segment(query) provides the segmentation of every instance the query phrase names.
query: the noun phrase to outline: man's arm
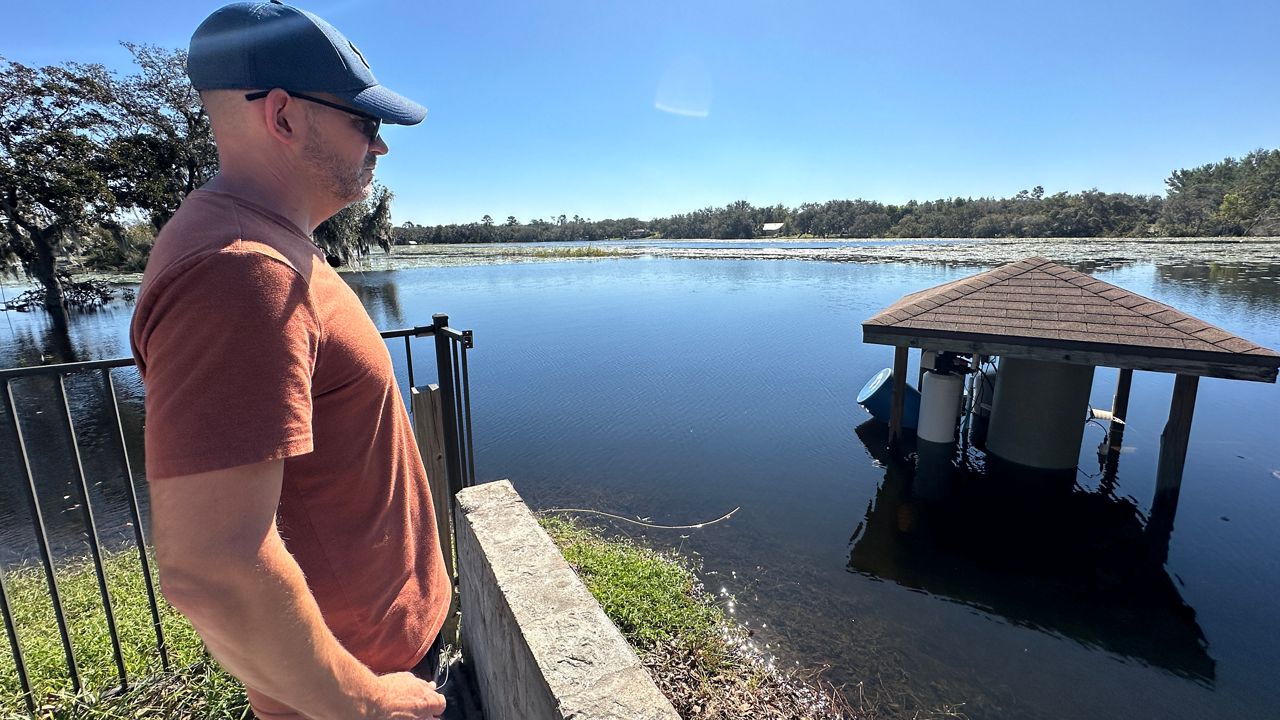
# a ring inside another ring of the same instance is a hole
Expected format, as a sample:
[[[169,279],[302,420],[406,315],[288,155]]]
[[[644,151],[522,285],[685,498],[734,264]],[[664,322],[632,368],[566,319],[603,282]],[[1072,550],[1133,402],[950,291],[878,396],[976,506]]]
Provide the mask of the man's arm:
[[[283,460],[186,476],[158,479],[150,487],[152,525],[163,595],[191,621],[215,658],[243,683],[313,718],[432,718],[443,712],[445,702],[432,685],[406,672],[377,676],[344,648],[330,632],[293,556],[287,550],[275,527],[283,473]]]

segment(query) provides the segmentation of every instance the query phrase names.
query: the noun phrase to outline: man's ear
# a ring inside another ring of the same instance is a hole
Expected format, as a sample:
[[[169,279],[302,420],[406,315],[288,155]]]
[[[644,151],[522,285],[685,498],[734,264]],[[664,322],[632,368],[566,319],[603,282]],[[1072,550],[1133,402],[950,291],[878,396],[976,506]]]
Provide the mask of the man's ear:
[[[293,144],[301,138],[299,132],[305,121],[304,114],[306,110],[301,103],[297,102],[283,89],[277,88],[271,90],[263,100],[262,119],[270,136],[286,144]]]

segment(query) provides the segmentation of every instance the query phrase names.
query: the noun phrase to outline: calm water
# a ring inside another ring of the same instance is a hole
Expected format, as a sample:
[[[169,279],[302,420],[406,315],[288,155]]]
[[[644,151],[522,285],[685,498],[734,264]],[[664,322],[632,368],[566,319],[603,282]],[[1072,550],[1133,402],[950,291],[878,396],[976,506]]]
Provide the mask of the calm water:
[[[866,378],[891,362],[891,349],[862,344],[859,323],[902,295],[976,272],[994,264],[630,258],[453,266],[347,275],[381,328],[426,323],[432,312],[449,312],[455,326],[476,330],[471,372],[478,478],[510,478],[531,505],[591,508],[676,525],[712,519],[740,505],[733,519],[696,531],[650,531],[649,541],[701,557],[707,584],[780,662],[831,666],[826,675],[908,715],[918,709],[958,703],[971,718],[1270,717],[1280,715],[1274,668],[1280,666],[1280,530],[1280,388],[1267,384],[1202,379],[1181,500],[1164,564],[1153,560],[1144,524],[1152,497],[1159,434],[1168,411],[1172,376],[1137,372],[1117,486],[1101,486],[1095,451],[1103,431],[1087,428],[1076,489],[1041,493],[974,474],[945,480],[908,473],[879,457],[879,432],[852,400]],[[1110,262],[1087,266],[1100,278],[1173,305],[1267,346],[1280,347],[1280,257],[1223,263]],[[83,546],[70,511],[77,495],[59,484],[68,472],[56,406],[36,400],[47,387],[16,385],[25,430],[45,447],[36,471],[52,490],[45,506],[61,553]],[[91,396],[95,380],[82,379],[72,388],[84,446],[91,447],[102,524],[118,528],[124,521],[114,427]],[[68,349],[81,359],[127,355],[128,306],[118,305],[74,318]],[[8,425],[0,437],[3,560],[30,553]],[[0,366],[29,361],[56,346],[42,316],[10,313],[0,324]],[[137,382],[132,370],[117,373],[130,438],[140,425]],[[1116,372],[1100,368],[1095,377],[1092,403],[1109,408]]]

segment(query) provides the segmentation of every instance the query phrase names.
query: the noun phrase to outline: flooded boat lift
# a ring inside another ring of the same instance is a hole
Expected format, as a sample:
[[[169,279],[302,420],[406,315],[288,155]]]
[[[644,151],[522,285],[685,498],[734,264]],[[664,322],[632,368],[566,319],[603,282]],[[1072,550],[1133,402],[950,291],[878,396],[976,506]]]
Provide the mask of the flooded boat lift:
[[[1134,369],[1176,374],[1169,416],[1161,437],[1155,494],[1147,531],[1168,537],[1176,509],[1200,376],[1274,383],[1280,366],[1280,354],[1160,303],[1037,256],[905,296],[863,323],[863,342],[895,346],[893,369],[873,377],[859,396],[859,403],[888,424],[888,449],[898,452],[905,435],[914,428],[920,446],[953,444],[958,427],[995,463],[1020,471],[1075,478],[1095,367],[1120,369],[1112,410],[1093,412],[1094,417],[1109,421],[1104,476],[1114,482]],[[922,350],[919,394],[906,383],[909,349]]]

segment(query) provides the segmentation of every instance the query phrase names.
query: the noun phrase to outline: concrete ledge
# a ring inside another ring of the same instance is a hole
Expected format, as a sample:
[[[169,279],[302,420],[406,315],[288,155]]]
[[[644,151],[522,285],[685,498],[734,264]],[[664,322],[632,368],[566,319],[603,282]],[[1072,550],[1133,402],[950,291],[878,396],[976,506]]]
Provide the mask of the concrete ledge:
[[[456,525],[462,614],[461,631],[465,652],[474,669],[487,720],[679,720],[678,714],[650,679],[633,650],[575,574],[508,481],[504,480],[464,489],[457,494]]]

